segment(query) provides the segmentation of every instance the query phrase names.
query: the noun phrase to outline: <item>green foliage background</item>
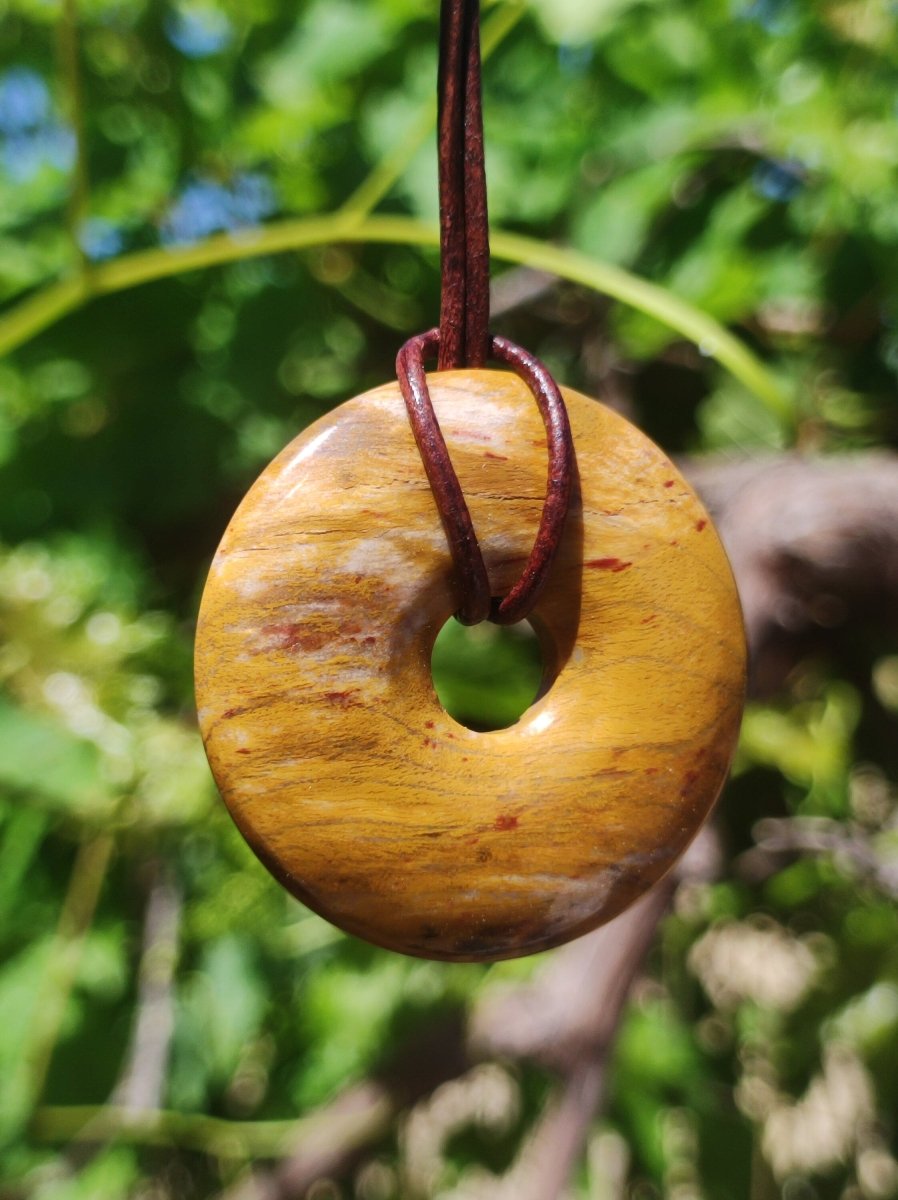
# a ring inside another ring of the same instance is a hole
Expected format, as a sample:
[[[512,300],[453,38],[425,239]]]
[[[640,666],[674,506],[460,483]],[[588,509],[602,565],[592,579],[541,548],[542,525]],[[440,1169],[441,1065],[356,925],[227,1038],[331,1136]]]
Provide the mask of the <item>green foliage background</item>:
[[[63,1200],[214,1196],[252,1161],[278,1155],[296,1121],[373,1070],[417,1028],[471,1004],[497,980],[524,977],[536,964],[455,967],[408,961],[348,940],[286,898],[244,847],[215,796],[191,713],[191,627],[207,562],[235,504],[260,467],[306,424],[340,401],[390,377],[399,342],[436,319],[434,102],[436,6],[400,0],[76,0],[0,0],[0,470],[0,1196]],[[496,325],[541,355],[567,384],[623,403],[670,452],[757,453],[792,447],[824,453],[895,445],[898,356],[898,18],[887,0],[505,0],[485,6],[487,150],[496,259],[552,271],[562,282]],[[898,853],[895,796],[898,665],[893,639],[865,627],[801,666],[777,703],[752,706],[721,820],[728,863],[721,882],[684,888],[630,1007],[617,1046],[609,1104],[574,1186],[576,1196],[728,1200],[856,1200],[897,1195],[898,915],[888,884]],[[176,1020],[160,1115],[78,1142],[86,1122],[100,1118],[124,1072],[140,979],[155,969],[140,947],[148,898],[163,883],[183,904],[169,968]],[[862,875],[844,854],[801,859],[760,883],[739,872],[756,820],[772,814],[822,817],[869,849],[883,870]],[[478,1164],[500,1171],[514,1158],[551,1082],[534,1068],[511,1069],[518,1102],[501,1136],[476,1128],[446,1144],[433,1194],[460,1196]],[[372,1146],[368,1163],[327,1196],[414,1196],[398,1126]],[[451,644],[440,669],[475,723],[503,720],[505,698],[467,687]],[[522,685],[512,662],[507,695]]]

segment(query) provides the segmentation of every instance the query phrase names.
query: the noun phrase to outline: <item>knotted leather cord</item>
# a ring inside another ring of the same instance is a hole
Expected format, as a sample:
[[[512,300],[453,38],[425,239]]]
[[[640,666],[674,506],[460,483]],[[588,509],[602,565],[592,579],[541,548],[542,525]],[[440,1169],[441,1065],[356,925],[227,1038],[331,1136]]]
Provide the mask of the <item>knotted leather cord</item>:
[[[573,465],[573,444],[566,410],[558,387],[545,366],[532,355],[506,339],[489,334],[489,242],[481,96],[481,66],[479,36],[479,0],[442,0],[440,42],[438,137],[442,284],[440,327],[410,339],[398,353],[397,374],[411,424],[448,541],[455,568],[460,600],[456,617],[469,626],[488,618],[499,624],[512,624],[526,617],[536,603],[557,554],[569,506]],[[519,580],[504,598],[494,598],[473,523],[433,408],[423,363],[436,354],[440,370],[483,366],[490,357],[507,364],[526,382],[538,405],[546,429],[549,465],[546,498],[535,542]]]

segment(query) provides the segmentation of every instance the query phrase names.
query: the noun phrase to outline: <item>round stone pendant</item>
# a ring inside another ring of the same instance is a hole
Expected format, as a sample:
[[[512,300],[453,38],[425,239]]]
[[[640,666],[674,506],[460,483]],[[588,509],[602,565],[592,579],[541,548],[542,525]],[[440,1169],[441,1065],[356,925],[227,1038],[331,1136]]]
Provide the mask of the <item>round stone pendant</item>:
[[[196,676],[200,726],[216,781],[236,823],[258,856],[295,896],[344,930],[396,951],[445,960],[500,959],[539,951],[578,936],[616,915],[659,879],[684,851],[722,789],[736,740],[744,696],[745,646],[738,600],[727,559],[703,506],[664,454],[637,429],[597,402],[565,389],[577,460],[573,499],[562,545],[548,584],[530,619],[541,643],[545,674],[539,697],[515,725],[497,732],[475,732],[453,721],[436,698],[430,668],[434,639],[456,607],[451,560],[397,383],[355,398],[312,425],[280,454],[251,488],[220,543],[203,596],[197,637]],[[472,516],[493,588],[502,596],[518,579],[539,521],[546,485],[545,431],[528,388],[512,373],[467,369],[428,375],[431,397]]]

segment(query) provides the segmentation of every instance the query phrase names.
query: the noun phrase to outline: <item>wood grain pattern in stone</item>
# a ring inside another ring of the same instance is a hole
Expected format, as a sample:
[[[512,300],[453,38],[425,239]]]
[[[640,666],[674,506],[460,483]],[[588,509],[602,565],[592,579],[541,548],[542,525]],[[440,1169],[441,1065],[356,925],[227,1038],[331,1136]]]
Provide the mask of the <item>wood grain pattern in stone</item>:
[[[473,732],[448,717],[435,696],[429,666],[435,637],[456,606],[446,543],[396,383],[345,403],[297,437],[263,473],[234,516],[212,565],[199,618],[196,666],[199,719],[212,769],[234,819],[261,859],[296,896],[337,925],[382,946],[427,957],[461,960],[511,957],[551,947],[611,918],[666,873],[696,832],[723,785],[737,736],[744,692],[745,648],[738,602],[727,559],[703,507],[664,454],[639,431],[597,402],[565,390],[577,456],[575,496],[556,568],[532,618],[547,667],[541,695],[515,726],[492,733]],[[433,401],[472,514],[496,595],[514,584],[530,550],[546,487],[545,433],[532,398],[516,376],[496,371],[457,371],[429,375]]]

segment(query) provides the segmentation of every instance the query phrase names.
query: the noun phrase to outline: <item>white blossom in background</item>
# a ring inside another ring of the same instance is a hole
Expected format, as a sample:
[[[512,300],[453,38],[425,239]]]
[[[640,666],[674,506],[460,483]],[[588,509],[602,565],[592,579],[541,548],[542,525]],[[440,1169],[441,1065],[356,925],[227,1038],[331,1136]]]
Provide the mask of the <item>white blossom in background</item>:
[[[721,1009],[735,1008],[741,1002],[752,1001],[766,1008],[787,1012],[797,1007],[814,983],[819,969],[815,955],[805,942],[792,936],[780,926],[763,927],[748,923],[731,922],[714,927],[696,942],[689,955],[689,964],[715,1006]]]
[[[441,1085],[426,1102],[417,1106],[410,1115],[403,1131],[401,1142],[405,1181],[409,1196],[434,1197],[444,1169],[444,1146],[458,1131],[473,1125],[499,1133],[507,1131],[519,1116],[520,1098],[518,1083],[508,1072],[496,1064],[481,1064],[457,1079]]]
[[[669,1108],[661,1120],[661,1135],[665,1158],[664,1181],[665,1200],[703,1200],[699,1164],[699,1144],[695,1115],[685,1108]]]
[[[867,1142],[875,1116],[874,1090],[867,1070],[852,1050],[837,1044],[831,1044],[824,1050],[822,1070],[811,1082],[804,1096],[795,1103],[781,1100],[773,1106],[763,1125],[762,1143],[765,1156],[777,1178],[783,1179],[793,1174],[815,1173],[847,1161],[859,1147]]]

